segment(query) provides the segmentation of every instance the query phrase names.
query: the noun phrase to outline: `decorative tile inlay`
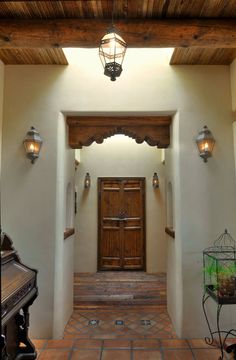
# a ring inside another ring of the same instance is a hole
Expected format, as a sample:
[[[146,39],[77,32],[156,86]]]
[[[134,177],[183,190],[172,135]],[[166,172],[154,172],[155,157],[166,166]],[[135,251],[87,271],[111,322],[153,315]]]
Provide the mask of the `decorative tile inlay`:
[[[153,308],[149,308],[145,308],[137,309],[133,308],[113,309],[105,309],[101,308],[95,309],[83,309],[75,311],[74,312],[65,330],[65,338],[70,338],[68,339],[85,337],[93,339],[98,339],[105,338],[109,339],[114,338],[133,338],[137,339],[142,338],[160,338],[165,339],[172,338],[176,338],[166,307]],[[120,321],[124,323],[121,325]]]
[[[149,320],[141,320],[141,325],[146,326],[151,326],[151,321]]]
[[[99,320],[91,319],[93,320],[89,320],[89,324],[90,326],[94,326],[95,327],[99,325]]]
[[[118,326],[124,325],[124,321],[122,320],[116,320],[115,323],[115,325],[120,325]]]

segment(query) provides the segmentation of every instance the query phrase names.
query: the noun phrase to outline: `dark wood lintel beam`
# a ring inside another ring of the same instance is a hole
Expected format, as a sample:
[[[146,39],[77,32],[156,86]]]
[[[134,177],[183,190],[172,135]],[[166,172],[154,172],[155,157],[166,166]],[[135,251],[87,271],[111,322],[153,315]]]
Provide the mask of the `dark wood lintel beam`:
[[[94,126],[98,127],[109,126],[128,126],[126,125],[133,126],[147,126],[145,125],[152,126],[150,125],[157,126],[170,126],[172,119],[172,115],[143,115],[141,116],[67,116],[66,121],[68,125],[72,128],[73,127],[81,126],[88,127]]]
[[[139,48],[144,47],[198,47],[221,48],[236,47],[236,19],[227,19],[220,18],[216,19],[138,19],[116,20],[115,24],[127,43],[128,47],[135,47]],[[105,33],[110,24],[108,20],[90,19],[35,19],[31,20],[19,19],[1,19],[0,24],[0,47],[5,48],[27,48],[76,47],[91,48],[98,47],[100,40]]]
[[[171,116],[147,116],[137,117],[133,116],[127,117],[113,117],[91,116],[89,117],[67,116],[67,123],[69,130],[69,137],[68,141],[71,148],[81,148],[84,146],[88,146],[95,142],[99,144],[103,143],[103,140],[116,134],[122,134],[134,139],[139,144],[145,142],[151,146],[156,146],[160,148],[165,148],[169,146],[170,142],[170,130]]]

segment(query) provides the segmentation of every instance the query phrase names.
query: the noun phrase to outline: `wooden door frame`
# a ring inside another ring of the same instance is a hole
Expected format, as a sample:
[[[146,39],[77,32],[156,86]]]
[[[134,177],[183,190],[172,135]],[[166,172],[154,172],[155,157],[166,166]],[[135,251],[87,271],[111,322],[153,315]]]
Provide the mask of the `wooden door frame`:
[[[97,243],[97,271],[112,271],[114,270],[107,270],[101,269],[99,258],[100,260],[101,256],[100,258],[101,230],[101,205],[100,207],[101,201],[101,183],[103,179],[108,180],[123,180],[127,179],[136,180],[142,180],[143,184],[143,190],[142,194],[143,204],[143,211],[144,215],[143,224],[143,235],[144,233],[143,240],[143,269],[139,269],[131,270],[119,269],[113,271],[143,271],[146,272],[146,178],[144,177],[98,177],[97,180],[98,188],[97,186],[98,202],[98,227],[97,232],[98,230]]]

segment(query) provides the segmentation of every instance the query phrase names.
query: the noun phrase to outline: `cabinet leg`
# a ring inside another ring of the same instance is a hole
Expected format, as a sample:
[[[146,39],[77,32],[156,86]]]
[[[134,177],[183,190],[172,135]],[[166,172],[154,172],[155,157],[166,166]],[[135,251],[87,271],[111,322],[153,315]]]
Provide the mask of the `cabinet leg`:
[[[30,340],[28,336],[29,320],[29,312],[28,310],[29,306],[25,306],[22,310],[23,310],[23,315],[18,314],[16,320],[16,321],[18,325],[18,334],[19,344],[22,343],[26,346],[24,347],[18,347],[18,353],[16,359],[16,360],[25,359],[33,360],[36,359],[37,355],[35,348],[33,344]]]

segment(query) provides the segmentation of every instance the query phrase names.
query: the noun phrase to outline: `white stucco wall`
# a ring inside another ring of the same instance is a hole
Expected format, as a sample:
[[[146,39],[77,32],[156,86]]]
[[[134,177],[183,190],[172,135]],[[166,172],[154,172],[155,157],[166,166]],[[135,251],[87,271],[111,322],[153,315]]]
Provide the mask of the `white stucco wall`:
[[[61,322],[66,316],[66,311],[63,307],[55,314],[55,301],[64,302],[64,293],[54,293],[54,286],[58,285],[56,272],[61,264],[61,258],[56,259],[54,254],[58,254],[58,244],[63,241],[64,222],[64,210],[57,206],[59,196],[64,197],[64,165],[61,161],[61,172],[59,177],[58,164],[61,160],[59,156],[62,152],[61,148],[65,142],[64,136],[59,142],[60,104],[54,87],[61,88],[58,82],[65,67],[7,66],[4,98],[3,151],[2,164],[3,162],[2,191],[3,223],[4,231],[10,235],[21,258],[24,263],[39,270],[38,279],[39,295],[32,306],[30,331],[32,337],[44,338],[51,338],[58,323],[58,330],[62,328]],[[43,140],[43,144],[39,159],[32,165],[25,155],[22,142],[28,129],[33,125],[38,130]],[[68,290],[71,275],[59,289]],[[63,229],[59,237],[58,228],[62,221]],[[35,79],[30,79],[30,73],[37,75]],[[71,293],[67,302],[71,304]],[[16,77],[20,82],[14,84]],[[63,185],[59,189],[60,181]],[[60,323],[58,317],[62,317]],[[20,73],[24,74],[21,79]],[[64,281],[61,276],[60,282]],[[59,299],[54,298],[59,295]]]
[[[232,105],[232,108],[235,113],[236,111],[236,59],[235,59],[230,66],[231,84]],[[236,173],[236,120],[233,125],[234,144],[235,162],[235,175]]]
[[[117,135],[105,140],[103,144],[94,144],[81,150],[81,162],[76,173],[76,182],[78,189],[78,211],[76,219],[77,229],[76,228],[77,238],[75,249],[75,272],[97,272],[97,212],[98,208],[97,177],[146,177],[146,270],[151,273],[161,271],[166,271],[166,245],[164,227],[165,229],[165,192],[164,167],[161,161],[161,150],[155,147],[151,147],[145,143],[137,145],[134,140],[122,135]],[[157,172],[160,182],[160,189],[153,189],[152,184],[153,172]],[[91,186],[89,190],[84,190],[84,179],[86,172],[89,172],[91,177]]]
[[[236,59],[231,63],[230,68],[231,82],[231,86],[232,102],[232,107],[233,111],[236,111]]]
[[[203,66],[195,68],[195,76],[190,79],[189,75],[192,69],[180,66],[174,68],[175,73],[179,80],[178,89],[183,95],[184,87],[188,92],[188,100],[183,109],[179,108],[180,126],[179,130],[180,158],[180,185],[181,205],[179,210],[181,214],[180,223],[182,247],[183,306],[183,336],[202,336],[205,322],[202,316],[201,302],[202,284],[202,250],[211,244],[226,227],[231,233],[236,238],[236,226],[235,222],[236,206],[236,192],[234,172],[232,125],[233,117],[231,108],[230,75],[228,67],[219,67],[217,81],[215,75],[211,80],[215,87],[210,88],[209,84],[205,83],[207,76],[209,81],[215,69]],[[205,124],[211,129],[216,140],[213,156],[206,164],[199,158],[194,138],[198,132]],[[233,309],[227,308],[228,314],[226,312],[223,321],[223,327],[231,326],[233,321],[236,326],[236,316],[228,315]],[[193,310],[195,308],[194,325],[190,320],[193,316]],[[198,71],[202,73],[198,78]]]
[[[73,260],[74,250],[74,234],[64,240],[64,232],[67,226],[67,210],[70,214],[70,227],[74,228],[74,203],[73,199],[69,205],[70,209],[67,209],[67,188],[69,183],[72,194],[74,195],[74,187],[75,151],[68,147],[67,136],[67,128],[63,114],[61,112],[58,117],[57,146],[57,169],[56,184],[55,188],[57,189],[55,209],[56,216],[55,221],[56,236],[55,239],[55,260],[54,297],[54,310],[53,333],[53,338],[61,338],[65,325],[68,321],[72,313],[73,305],[73,282],[74,264]]]
[[[180,211],[182,198],[181,196],[180,179],[180,156],[179,127],[180,129],[179,113],[176,113],[173,119],[171,127],[171,142],[169,148],[165,150],[165,159],[166,175],[165,179],[166,183],[166,192],[167,192],[170,185],[172,189],[172,204],[167,202],[167,212],[168,210],[168,206],[172,206],[173,220],[173,228],[175,232],[175,239],[166,234],[167,250],[167,304],[168,310],[175,328],[178,334],[182,333],[183,311],[183,288],[182,265],[182,246],[183,248],[181,233],[181,220],[182,212]],[[166,194],[166,199],[168,199],[168,192]],[[168,215],[167,218],[167,224],[169,227],[168,220]]]
[[[169,310],[173,317],[178,334],[188,337],[206,336],[206,327],[201,307],[202,285],[202,250],[211,243],[226,226],[234,237],[236,237],[235,215],[236,211],[236,188],[235,183],[232,126],[234,118],[232,114],[229,66],[169,66],[167,62],[163,63],[163,52],[156,49],[128,49],[122,76],[114,83],[103,75],[96,50],[78,50],[79,65],[71,65],[67,67],[51,66],[7,66],[5,70],[6,77],[4,99],[3,151],[2,165],[3,222],[4,230],[10,234],[24,262],[39,269],[39,297],[32,309],[31,329],[35,337],[51,337],[55,326],[54,307],[54,290],[57,278],[55,273],[58,235],[55,209],[58,199],[58,153],[59,143],[57,137],[60,112],[72,112],[80,115],[93,113],[136,114],[153,114],[165,111],[177,111],[179,124],[178,128],[177,155],[179,167],[175,174],[176,179],[175,208],[178,213],[175,223],[178,238],[176,244],[172,244],[179,253],[174,255],[176,262],[175,288],[168,290],[174,292],[179,309],[174,308],[174,304],[169,303]],[[41,156],[33,166],[25,157],[22,142],[26,132],[32,124],[37,128],[44,140]],[[205,164],[199,157],[193,140],[199,129],[206,124],[211,129],[216,139],[213,157]],[[228,317],[235,319],[232,314],[232,307],[228,308]],[[227,326],[228,320],[227,315],[224,320]]]
[[[3,102],[4,84],[4,65],[0,59],[0,175],[1,173],[1,162],[2,144],[2,132],[3,114]],[[1,213],[1,208],[0,211]],[[1,207],[1,203],[0,205]]]
[[[235,176],[236,174],[236,122],[234,122],[233,125],[233,132],[234,146],[234,151],[235,165]]]

